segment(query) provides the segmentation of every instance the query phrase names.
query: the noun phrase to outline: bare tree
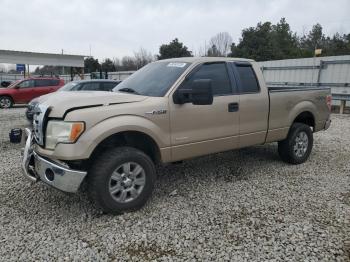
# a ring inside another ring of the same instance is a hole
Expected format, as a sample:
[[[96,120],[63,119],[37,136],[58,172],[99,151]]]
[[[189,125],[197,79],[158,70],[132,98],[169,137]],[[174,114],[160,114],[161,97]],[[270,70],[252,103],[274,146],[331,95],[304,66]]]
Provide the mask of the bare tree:
[[[216,57],[223,56],[221,52],[217,49],[216,45],[213,45],[213,46],[209,48],[207,52],[207,56],[212,57]]]
[[[139,69],[149,63],[153,61],[153,57],[152,54],[145,49],[141,47],[139,50],[134,52],[135,61],[137,68],[138,69]]]
[[[113,63],[116,70],[116,71],[120,71],[122,66],[121,63],[120,59],[116,57],[113,58]]]
[[[122,69],[122,70],[129,71],[133,70],[137,70],[137,68],[136,61],[134,57],[126,56],[125,55],[122,59],[121,63]]]
[[[229,33],[225,32],[221,32],[217,34],[210,39],[209,45],[211,49],[215,46],[216,50],[215,51],[215,55],[222,56],[227,56],[230,51],[230,48],[232,44],[232,38]]]

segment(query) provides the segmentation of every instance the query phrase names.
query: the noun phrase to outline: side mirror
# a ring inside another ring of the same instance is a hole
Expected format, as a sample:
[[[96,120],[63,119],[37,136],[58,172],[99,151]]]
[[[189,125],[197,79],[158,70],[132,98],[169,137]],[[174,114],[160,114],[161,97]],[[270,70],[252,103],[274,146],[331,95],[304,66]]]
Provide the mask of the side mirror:
[[[193,81],[193,82],[190,88],[186,89],[178,89],[175,93],[173,97],[173,100],[175,104],[182,104],[191,102],[192,104],[197,105],[210,105],[213,103],[212,82],[210,79],[200,79]]]

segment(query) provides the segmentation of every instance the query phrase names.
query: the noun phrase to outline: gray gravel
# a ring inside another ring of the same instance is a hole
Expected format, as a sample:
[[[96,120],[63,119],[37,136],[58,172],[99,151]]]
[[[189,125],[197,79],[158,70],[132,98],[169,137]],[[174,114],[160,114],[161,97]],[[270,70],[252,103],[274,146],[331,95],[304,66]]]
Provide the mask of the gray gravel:
[[[22,126],[26,124],[22,109],[0,110],[0,178],[0,260],[6,261],[15,260],[59,260],[79,261],[92,260],[112,261],[129,260],[209,260],[258,261],[266,260],[285,261],[350,261],[350,116],[334,115],[331,129],[316,134],[313,153],[307,163],[297,166],[288,165],[279,160],[276,144],[261,146],[204,157],[159,169],[159,177],[153,197],[142,210],[118,216],[102,215],[93,209],[83,193],[75,195],[65,194],[39,183],[32,185],[22,177],[19,164],[20,147],[8,144],[8,129],[13,126]]]

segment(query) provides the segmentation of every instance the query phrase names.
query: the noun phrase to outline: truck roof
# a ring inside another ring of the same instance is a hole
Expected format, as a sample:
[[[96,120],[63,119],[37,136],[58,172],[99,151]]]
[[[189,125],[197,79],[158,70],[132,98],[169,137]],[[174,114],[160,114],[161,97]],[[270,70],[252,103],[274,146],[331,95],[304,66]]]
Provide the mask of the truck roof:
[[[173,58],[169,59],[159,60],[159,62],[179,62],[196,63],[198,62],[203,63],[207,62],[226,61],[239,61],[254,62],[254,60],[250,59],[241,58],[229,57],[181,57],[179,58]]]

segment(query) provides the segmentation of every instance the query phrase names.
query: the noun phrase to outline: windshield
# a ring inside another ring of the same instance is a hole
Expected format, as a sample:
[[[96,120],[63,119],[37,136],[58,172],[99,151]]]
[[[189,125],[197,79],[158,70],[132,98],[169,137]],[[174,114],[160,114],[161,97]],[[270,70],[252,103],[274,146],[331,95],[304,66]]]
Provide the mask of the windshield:
[[[115,88],[112,90],[115,91],[128,92],[141,95],[150,96],[160,97],[164,96],[169,89],[174,83],[188,67],[191,63],[177,62],[156,62],[147,65],[133,74],[121,83]]]
[[[59,91],[70,91],[79,83],[75,82],[71,82],[69,83],[68,83],[60,88],[60,89],[57,90]]]

